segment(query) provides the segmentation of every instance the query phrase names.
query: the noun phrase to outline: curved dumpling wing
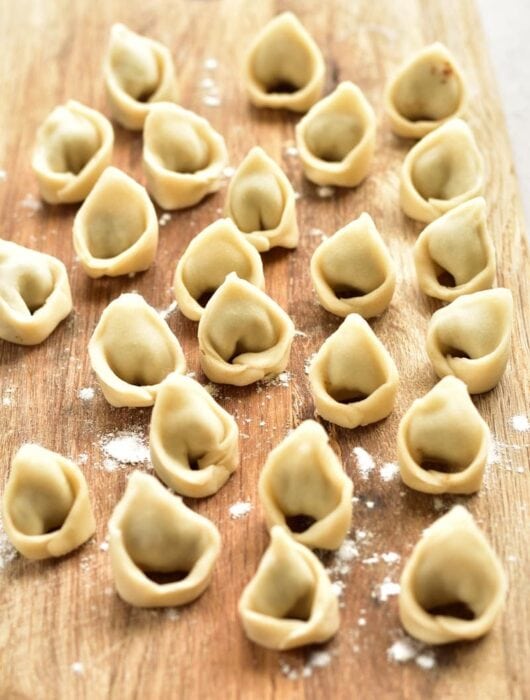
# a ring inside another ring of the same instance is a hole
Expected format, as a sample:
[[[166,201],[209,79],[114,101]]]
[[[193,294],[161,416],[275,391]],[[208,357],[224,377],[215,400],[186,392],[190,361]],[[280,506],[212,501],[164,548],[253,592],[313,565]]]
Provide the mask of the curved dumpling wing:
[[[10,473],[3,496],[3,521],[6,532],[11,542],[21,554],[30,559],[39,559],[62,556],[83,544],[95,531],[95,522],[84,475],[74,463],[60,455],[34,444],[24,444],[17,452],[12,461]]]
[[[191,602],[200,596],[209,585],[214,565],[219,555],[221,543],[219,531],[211,521],[188,508],[179,496],[171,495],[156,478],[136,470],[129,478],[125,492],[109,520],[109,549],[114,580],[118,592],[122,599],[134,606],[151,607],[178,606]]]

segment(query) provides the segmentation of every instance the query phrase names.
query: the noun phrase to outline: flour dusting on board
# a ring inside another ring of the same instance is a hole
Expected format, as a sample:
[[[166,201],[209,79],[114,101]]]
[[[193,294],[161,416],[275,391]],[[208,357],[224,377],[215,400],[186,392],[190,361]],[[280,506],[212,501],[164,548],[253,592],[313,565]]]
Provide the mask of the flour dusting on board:
[[[229,506],[229,514],[231,518],[236,520],[244,517],[248,515],[251,511],[253,507],[251,502],[245,501],[239,501]]]
[[[436,665],[436,658],[434,652],[422,643],[407,636],[404,636],[394,642],[387,650],[387,657],[389,661],[396,663],[402,664],[414,661],[422,670],[432,670]]]
[[[149,449],[146,443],[145,437],[141,433],[130,431],[123,431],[116,433],[110,433],[104,436],[99,443],[102,450],[107,457],[104,462],[104,467],[105,471],[111,472],[126,465],[133,464],[138,464],[149,461],[150,457]]]
[[[511,425],[514,430],[521,432],[526,432],[530,431],[530,422],[526,415],[515,415],[511,417]]]
[[[364,480],[368,479],[369,474],[374,470],[375,466],[375,462],[371,455],[362,447],[355,447],[352,452],[355,456],[357,461],[357,465],[361,478]]]
[[[93,399],[95,394],[95,391],[93,387],[85,387],[78,390],[78,396],[81,400],[85,401],[89,401]]]
[[[279,664],[282,674],[291,680],[296,680],[300,678],[307,678],[313,675],[314,670],[326,667],[331,663],[333,657],[333,653],[323,650],[317,650],[309,653],[303,665],[296,667],[281,657],[279,659]]]
[[[2,517],[0,515],[0,571],[4,569],[7,565],[18,557],[18,552],[10,542],[4,529]]]

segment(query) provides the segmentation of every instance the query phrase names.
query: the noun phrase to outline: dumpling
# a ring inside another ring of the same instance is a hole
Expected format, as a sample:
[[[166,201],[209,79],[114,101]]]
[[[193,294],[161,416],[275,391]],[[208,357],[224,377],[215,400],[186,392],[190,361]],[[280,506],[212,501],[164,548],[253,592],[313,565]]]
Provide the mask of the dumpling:
[[[141,130],[152,104],[165,101],[175,101],[178,95],[173,62],[169,49],[160,43],[151,39],[135,33],[122,24],[114,24],[111,29],[110,41],[104,65],[104,78],[108,100],[114,119],[127,129]]]
[[[74,220],[73,231],[74,247],[84,271],[92,278],[130,274],[148,269],[154,260],[158,244],[158,221],[155,209],[144,188],[130,177],[117,168],[109,167],[103,173],[90,194],[79,210]]]
[[[315,555],[304,546],[295,542],[279,525],[271,529],[271,543],[262,558],[255,575],[243,591],[239,603],[239,613],[246,635],[254,642],[266,648],[284,650],[327,641],[337,632],[340,622],[337,598],[325,569]]]
[[[225,279],[230,272],[236,272],[239,278],[244,279],[262,290],[265,283],[261,258],[255,247],[248,242],[243,234],[241,234],[231,219],[220,219],[208,226],[192,240],[177,264],[174,280],[174,295],[180,309],[187,318],[196,321],[201,318],[207,301]]]
[[[312,548],[335,549],[341,545],[351,525],[353,484],[344,471],[340,460],[330,446],[328,435],[322,426],[313,420],[306,420],[288,435],[269,455],[259,478],[259,496],[264,509],[268,527],[280,526],[299,543]]]
[[[198,326],[198,335],[201,367],[208,378],[214,382],[243,386],[280,373],[287,365],[294,333],[294,325],[285,311],[265,293],[245,280],[239,279],[236,273],[230,273],[207,304]]]
[[[409,487],[423,492],[436,494],[445,493],[469,494],[478,490],[481,485],[488,454],[490,431],[469,397],[466,385],[456,377],[446,376],[422,398],[415,400],[403,417],[399,426],[397,447],[401,477]]]
[[[50,203],[72,203],[84,200],[105,168],[110,164],[113,150],[114,132],[108,119],[99,112],[73,100],[69,100],[66,104],[56,107],[47,117],[38,130],[32,158],[32,166],[37,178],[42,199]]]
[[[296,217],[295,198],[293,187],[279,166],[259,147],[253,147],[238,168],[229,185],[225,206],[225,215],[230,217],[249,242],[253,244],[259,252],[265,252],[274,247],[297,248],[299,233]]]
[[[151,458],[155,471],[162,481],[181,495],[196,498],[212,495],[218,491],[237,467],[239,460],[238,437],[238,427],[233,417],[219,405],[199,383],[178,373],[171,373],[160,386],[152,413],[150,431],[150,446]]]
[[[309,180],[319,185],[330,185],[346,187],[355,187],[366,177],[372,162],[375,147],[376,125],[375,113],[358,86],[348,81],[339,84],[333,92],[313,106],[309,112],[296,126],[296,142],[304,173]]]
[[[136,470],[129,478],[125,493],[115,508],[109,522],[109,548],[113,576],[117,590],[121,598],[131,605],[145,607],[181,606],[194,600],[203,593],[210,583],[213,567],[220,553],[221,541],[218,529],[211,521],[188,508],[179,496],[171,495],[155,477]]]
[[[467,92],[462,72],[450,51],[441,43],[437,42],[418,51],[401,66],[396,74],[387,84],[384,96],[385,109],[389,117],[392,129],[396,134],[408,138],[421,138],[451,118],[460,116],[465,107]]]
[[[246,87],[250,101],[257,107],[282,108],[297,112],[306,112],[319,98],[323,88],[325,73],[325,65],[319,48],[295,15],[290,12],[285,12],[271,19],[255,38],[246,56],[244,66]]]
[[[451,119],[426,136],[413,147],[405,157],[401,174],[400,197],[402,209],[408,216],[419,221],[429,223],[456,206],[481,194],[484,186],[484,167],[483,158],[478,149],[472,132],[466,123],[459,119]]]
[[[395,285],[395,267],[389,252],[372,219],[368,213],[362,213],[360,217],[345,226],[319,245],[311,258],[311,277],[319,300],[323,307],[333,314],[344,317],[352,313],[358,313],[366,319],[380,314],[388,307],[393,296]]]
[[[364,319],[357,314],[349,314],[339,327],[323,344],[312,361],[309,371],[310,387],[317,413],[325,419],[340,426],[351,429],[378,421],[388,416],[393,409],[398,386],[398,371],[389,353]]]
[[[24,247],[11,242],[0,239],[0,338],[10,342],[25,345],[34,345],[43,342],[72,310],[72,298],[66,269],[63,263],[56,258]]]
[[[496,386],[504,372],[509,357],[513,312],[512,294],[508,289],[498,288],[459,297],[450,304],[434,313],[429,324],[427,336],[427,353],[435,371],[438,376],[454,375],[466,383],[470,394],[484,393]]]
[[[186,371],[185,359],[180,345],[167,324],[160,316],[138,293],[126,293],[114,300],[105,308],[90,340],[88,349],[92,368],[96,375],[105,397],[110,404],[117,407],[153,406],[161,382],[171,373],[175,371],[182,373]]]
[[[165,209],[179,209],[192,206],[199,202],[208,194],[220,189],[222,172],[228,161],[228,156],[224,139],[205,118],[172,103],[161,103],[152,106],[145,122],[143,137],[143,165],[147,181],[147,188],[158,205]]]
[[[462,295],[490,288],[495,281],[495,250],[487,229],[486,216],[486,204],[482,196],[461,204],[427,226],[420,235],[414,247],[414,259],[419,286],[426,295],[446,301],[452,301]]]
[[[479,638],[489,632],[502,608],[506,593],[506,578],[499,560],[469,512],[463,506],[455,506],[451,511],[439,519],[423,533],[402,573],[399,606],[401,622],[410,635],[428,644],[442,644]]]
[[[78,547],[90,538],[95,531],[95,522],[84,475],[75,464],[61,455],[34,444],[24,444],[17,452],[12,460],[10,473],[3,496],[3,520],[6,533],[13,546],[28,559],[40,559],[63,556]]]

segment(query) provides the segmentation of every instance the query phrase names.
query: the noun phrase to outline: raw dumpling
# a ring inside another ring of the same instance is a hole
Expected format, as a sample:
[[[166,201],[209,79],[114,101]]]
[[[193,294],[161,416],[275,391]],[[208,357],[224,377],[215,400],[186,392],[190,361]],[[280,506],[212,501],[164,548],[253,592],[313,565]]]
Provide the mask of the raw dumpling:
[[[105,60],[104,73],[106,92],[114,119],[127,129],[141,130],[153,103],[177,100],[177,90],[173,62],[170,51],[159,42],[135,33],[122,24],[114,24],[111,30],[110,42]]]
[[[217,492],[237,467],[239,460],[238,437],[238,427],[232,416],[220,406],[202,386],[191,378],[173,372],[160,385],[152,413],[150,431],[150,449],[152,462],[157,475],[171,488],[181,495],[195,498],[208,496]]]
[[[37,177],[42,198],[49,203],[72,203],[84,200],[105,168],[110,164],[113,150],[114,134],[110,121],[100,113],[70,99],[66,104],[56,107],[39,127],[32,159],[32,167]]]
[[[498,288],[459,297],[449,305],[434,313],[429,324],[427,336],[427,352],[436,373],[439,377],[453,375],[464,381],[467,385],[469,393],[474,394],[486,392],[495,387],[504,372],[510,352],[513,311],[513,302],[511,293],[508,289]]]
[[[451,119],[426,136],[413,147],[406,156],[402,167],[400,193],[401,207],[408,216],[419,221],[429,223],[456,206],[481,194],[484,184],[484,165],[482,156],[477,147],[473,134],[467,124],[459,119]]]
[[[25,345],[35,345],[45,340],[57,326],[72,311],[72,298],[66,269],[63,263],[56,258],[24,247],[11,242],[0,239],[0,338],[10,342]]]
[[[466,385],[455,377],[447,376],[423,397],[414,401],[401,420],[398,433],[398,455],[401,477],[409,487],[423,492],[436,494],[445,493],[469,494],[477,491],[481,485],[488,453],[490,431],[469,397]]]
[[[451,511],[439,519],[423,533],[403,571],[399,600],[400,619],[407,632],[414,637],[428,644],[444,644],[456,641],[477,639],[489,631],[502,608],[506,593],[506,579],[499,560],[469,512],[463,506],[455,506]]]
[[[329,438],[324,428],[313,420],[307,420],[290,433],[269,455],[260,476],[259,493],[269,529],[276,525],[281,527],[298,542],[311,548],[336,549],[341,545],[351,525],[353,484],[344,471],[339,459],[329,444]]]
[[[74,218],[73,233],[74,247],[84,270],[90,277],[117,276],[138,272],[148,269],[155,258],[158,242],[158,221],[155,209],[144,187],[117,168],[108,167],[102,175]]]
[[[345,187],[355,187],[366,177],[372,162],[375,145],[376,121],[374,112],[359,87],[348,81],[339,84],[335,91],[314,105],[305,117],[296,125],[296,142],[304,173],[309,180],[319,185],[333,185]]]
[[[325,341],[312,361],[309,371],[310,386],[317,413],[325,419],[340,426],[351,429],[378,421],[388,416],[393,409],[398,386],[398,374],[396,366],[386,349],[365,320],[357,314],[350,314],[336,331]]]
[[[414,247],[414,259],[419,286],[426,295],[446,301],[452,301],[462,295],[490,288],[495,280],[495,250],[487,229],[486,218],[486,202],[481,196],[466,202],[451,210],[427,226],[420,235]]]
[[[297,112],[305,112],[319,99],[324,83],[325,65],[319,48],[295,15],[290,12],[286,12],[273,18],[260,32],[255,38],[245,59],[245,82],[250,101],[257,107],[282,108]]]
[[[105,308],[91,338],[88,349],[92,367],[97,377],[105,397],[111,405],[119,407],[153,406],[161,382],[173,371],[184,373],[186,369],[185,359],[180,345],[167,324],[161,317],[138,293],[126,293],[114,300]]]
[[[147,188],[158,205],[165,209],[179,209],[192,206],[199,202],[208,194],[220,189],[222,172],[228,161],[228,157],[224,139],[211,125],[207,120],[193,112],[171,103],[162,103],[152,106],[145,122],[143,138],[143,165],[147,181]]]
[[[318,246],[311,259],[311,277],[319,300],[323,307],[334,314],[343,317],[357,312],[365,318],[373,317],[383,312],[389,306],[395,287],[395,267],[389,252],[372,219],[367,213],[363,213],[359,218],[342,228]]]
[[[74,463],[60,455],[34,444],[24,444],[18,451],[12,461],[10,473],[3,496],[3,520],[5,529],[10,541],[22,555],[30,559],[40,559],[63,556],[88,540],[95,531],[95,522],[84,475]]]
[[[463,73],[451,53],[443,44],[437,42],[419,51],[403,64],[386,86],[384,99],[386,111],[389,117],[392,129],[398,135],[409,138],[421,138],[451,118],[460,116],[465,106],[467,94]]]
[[[253,244],[259,252],[264,252],[276,246],[295,248],[298,243],[299,234],[296,216],[294,191],[291,184],[279,166],[259,147],[253,147],[238,168],[229,185],[225,207],[225,215],[230,217],[249,242]]]
[[[209,379],[214,382],[243,386],[280,373],[286,367],[294,334],[294,325],[284,310],[264,292],[248,282],[238,278],[237,273],[230,273],[209,301],[199,322],[198,335],[201,367]]]
[[[179,496],[171,495],[155,477],[136,470],[129,478],[125,493],[115,508],[109,523],[109,549],[114,580],[118,592],[122,599],[134,606],[151,607],[179,606],[191,602],[200,596],[209,585],[214,565],[220,553],[221,539],[218,529],[211,521],[188,508]]]
[[[195,321],[201,318],[207,301],[222,283],[230,272],[236,272],[239,278],[244,279],[261,289],[264,287],[263,265],[260,256],[255,247],[248,242],[243,234],[241,234],[231,219],[220,219],[208,226],[192,240],[177,264],[173,286],[175,298],[182,313],[188,318]]]
[[[239,602],[239,612],[246,635],[253,641],[266,648],[284,650],[327,641],[337,632],[340,623],[337,597],[326,572],[319,560],[309,549],[293,540],[280,526],[271,529],[271,543],[264,554],[254,577],[245,588]]]

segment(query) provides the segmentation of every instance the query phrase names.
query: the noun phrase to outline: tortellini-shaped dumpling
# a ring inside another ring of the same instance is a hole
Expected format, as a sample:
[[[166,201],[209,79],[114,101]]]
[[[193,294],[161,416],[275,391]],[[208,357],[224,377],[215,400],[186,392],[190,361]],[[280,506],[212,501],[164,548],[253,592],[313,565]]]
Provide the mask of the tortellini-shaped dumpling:
[[[293,187],[279,166],[259,147],[253,147],[238,168],[229,185],[225,207],[225,215],[230,217],[249,242],[253,244],[259,252],[264,252],[276,246],[294,248],[298,245],[299,232],[296,218],[295,197]]]
[[[105,168],[110,164],[113,150],[114,134],[110,121],[100,113],[70,99],[66,104],[56,107],[47,117],[38,130],[32,158],[32,167],[37,177],[42,198],[49,203],[72,203],[84,200]]]
[[[481,196],[466,202],[451,210],[427,226],[420,235],[414,247],[414,260],[419,284],[424,294],[446,301],[452,301],[462,295],[490,288],[495,280],[495,250],[487,229],[486,218],[486,202]]]
[[[460,115],[465,107],[467,92],[462,72],[451,53],[443,44],[437,42],[418,51],[401,66],[397,73],[387,84],[384,98],[386,111],[390,119],[392,130],[398,135],[409,138],[421,138],[449,119]]]
[[[22,555],[31,559],[39,559],[62,556],[83,544],[95,532],[95,522],[84,475],[74,463],[60,455],[35,444],[24,444],[13,457],[10,473],[3,496],[3,520],[5,529],[10,541]]]
[[[185,359],[180,345],[167,324],[156,311],[137,293],[126,293],[111,302],[104,310],[91,338],[88,349],[92,367],[96,375],[105,397],[111,405],[119,407],[129,407],[152,406],[154,402],[161,382],[173,371],[184,373],[186,369]]]
[[[122,599],[134,606],[151,607],[180,606],[195,600],[203,593],[210,583],[213,567],[220,553],[221,539],[218,529],[211,521],[188,508],[179,496],[171,494],[155,477],[136,470],[129,478],[125,493],[115,509],[109,522],[109,549],[114,580],[118,592]]]
[[[236,273],[230,273],[209,301],[199,322],[198,335],[201,367],[209,379],[214,382],[243,386],[277,374],[284,370],[287,364],[294,335],[294,325],[285,311],[263,291],[246,281],[239,279]]]
[[[251,640],[266,648],[284,650],[327,641],[337,632],[340,622],[337,598],[325,569],[315,555],[304,546],[296,542],[279,525],[271,529],[271,543],[264,554],[254,577],[245,588],[239,602],[239,612],[245,632]]]
[[[157,475],[170,487],[183,496],[194,497],[205,497],[217,492],[237,467],[239,459],[238,440],[238,427],[232,416],[220,406],[202,386],[191,378],[173,372],[160,385],[152,414],[150,432],[150,449],[152,462]]]
[[[429,223],[454,207],[481,194],[484,184],[484,166],[482,156],[478,149],[472,132],[466,123],[459,119],[451,119],[419,141],[406,155],[401,172],[400,200],[403,211],[410,217],[419,221]]]
[[[66,269],[63,263],[56,258],[24,247],[11,242],[0,239],[0,338],[10,342],[25,345],[35,345],[45,340],[57,326],[72,311],[72,298]]]
[[[398,433],[398,455],[401,477],[409,487],[423,492],[436,494],[443,493],[469,494],[478,490],[481,485],[488,453],[490,431],[469,397],[466,385],[461,380],[448,375],[423,397],[414,401],[401,420]]]
[[[220,188],[222,171],[228,161],[228,157],[224,139],[205,118],[172,103],[161,103],[152,106],[145,122],[143,138],[143,165],[147,181],[147,188],[158,205],[165,209],[179,209],[193,206],[199,202],[208,194],[216,191]]]
[[[91,278],[98,278],[105,275],[116,276],[138,272],[148,269],[152,263],[156,254],[158,243],[158,221],[155,209],[144,188],[126,174],[114,167],[110,167],[105,170],[75,217],[73,228],[73,237],[74,247],[84,270]]]
[[[367,175],[372,162],[375,145],[376,121],[374,112],[359,87],[348,81],[339,84],[335,91],[314,105],[305,117],[296,125],[296,141],[300,158],[305,175],[311,181],[319,185],[333,185],[345,187],[356,187]]]
[[[436,373],[439,377],[453,375],[464,381],[467,385],[469,393],[474,394],[486,392],[496,386],[505,370],[510,351],[513,310],[513,302],[511,293],[508,289],[498,288],[459,297],[450,304],[434,313],[429,324],[427,336],[427,352]]]
[[[174,281],[174,295],[181,311],[188,318],[195,321],[200,319],[207,301],[222,283],[230,272],[236,272],[239,278],[244,279],[261,289],[264,287],[263,265],[260,256],[255,247],[248,242],[243,234],[241,234],[231,219],[220,219],[208,226],[192,240],[177,264]]]
[[[351,525],[353,484],[342,468],[341,462],[329,444],[329,438],[324,428],[311,419],[301,424],[270,453],[260,476],[259,485],[259,495],[265,512],[268,528],[279,525],[298,542],[312,548],[335,549],[341,545]]]
[[[335,315],[345,317],[351,313],[358,313],[365,318],[373,317],[383,312],[389,306],[395,287],[395,267],[389,252],[372,219],[367,213],[363,213],[360,217],[345,226],[319,245],[311,258],[311,277],[319,300],[323,307]]]
[[[177,90],[172,57],[168,48],[156,41],[135,33],[122,24],[114,24],[112,29],[104,67],[104,76],[107,95],[114,119],[127,129],[141,130],[153,103],[177,100]]]
[[[336,331],[325,341],[312,361],[309,371],[310,386],[317,413],[325,419],[340,426],[351,429],[378,421],[388,416],[393,409],[398,386],[398,374],[397,369],[387,350],[364,319],[357,314],[350,314]]]
[[[253,41],[245,60],[245,82],[250,101],[257,107],[283,108],[298,112],[305,112],[318,100],[323,88],[325,72],[325,65],[319,48],[295,15],[290,12],[285,12],[272,19],[260,32]]]
[[[506,593],[506,578],[499,560],[469,512],[463,506],[455,506],[451,511],[439,519],[424,532],[422,538],[416,545],[403,571],[399,599],[400,618],[407,632],[414,637],[428,644],[444,644],[456,641],[477,639],[489,631],[502,608]]]

